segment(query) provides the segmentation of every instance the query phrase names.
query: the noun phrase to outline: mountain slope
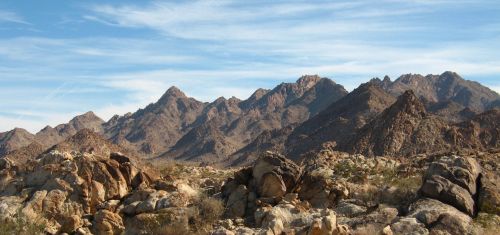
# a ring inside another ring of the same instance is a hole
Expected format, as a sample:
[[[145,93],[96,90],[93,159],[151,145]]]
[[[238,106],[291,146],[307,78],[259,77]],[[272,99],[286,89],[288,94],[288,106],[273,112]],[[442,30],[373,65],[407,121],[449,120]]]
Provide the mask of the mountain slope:
[[[356,129],[360,128],[372,119],[376,115],[392,104],[396,100],[391,95],[387,93],[379,87],[372,84],[368,83],[362,85],[318,114],[307,121],[300,125],[291,133],[286,142],[286,148],[288,155],[295,159],[306,152],[320,147],[323,143],[332,141],[341,142],[353,135]]]
[[[446,128],[445,122],[427,113],[424,106],[415,95],[412,91],[407,91],[399,97],[397,101],[360,130],[349,142],[340,148],[348,152],[359,153],[370,156],[393,155],[404,155],[417,154],[423,152],[431,152],[442,149],[447,144],[441,139],[442,128]]]
[[[34,141],[35,137],[34,135],[30,133],[26,130],[21,128],[16,128],[8,132],[0,133],[0,157],[11,151],[24,147],[28,145],[32,142]]]
[[[385,155],[394,156],[406,156],[424,153],[429,153],[454,150],[467,149],[478,149],[483,150],[500,146],[500,110],[496,109],[485,112],[475,116],[470,120],[455,124],[446,122],[444,119],[426,112],[425,107],[412,91],[407,91],[400,96],[396,102],[373,120],[358,131],[356,135],[350,139],[351,140],[337,149],[352,153],[360,153],[369,156],[381,156]]]
[[[179,139],[190,130],[190,126],[202,112],[206,104],[188,97],[176,87],[170,87],[167,91],[157,102],[149,105],[145,108],[141,109],[134,113],[125,115],[120,117],[116,116],[103,125],[105,136],[110,139],[115,143],[142,153],[148,155],[153,155],[161,153],[173,145]]]
[[[103,131],[102,128],[103,120],[90,111],[84,114],[77,116],[72,119],[66,124],[61,124],[53,128],[49,126],[46,127],[37,133],[35,136],[36,141],[46,147],[49,147],[62,141],[71,136],[72,136],[82,129],[90,129],[96,132],[100,133]]]
[[[257,90],[249,99],[243,101],[233,98],[227,100],[222,97],[207,105],[202,113],[192,125],[192,129],[167,151],[159,157],[163,158],[215,162],[222,161],[254,141],[260,135],[265,132],[280,129],[286,126],[301,123],[324,108],[328,105],[344,96],[347,92],[342,86],[335,84],[332,80],[315,76],[303,76],[294,83],[282,83],[270,91],[261,89]]]

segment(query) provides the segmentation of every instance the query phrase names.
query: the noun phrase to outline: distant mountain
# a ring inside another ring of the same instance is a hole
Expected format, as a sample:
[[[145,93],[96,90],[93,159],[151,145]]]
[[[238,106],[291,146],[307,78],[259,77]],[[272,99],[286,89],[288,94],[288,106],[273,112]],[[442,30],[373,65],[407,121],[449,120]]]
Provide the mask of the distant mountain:
[[[340,85],[329,79],[313,75],[302,76],[296,82],[280,84],[272,89],[258,89],[246,100],[221,97],[212,102],[201,102],[187,96],[176,87],[170,87],[159,100],[138,111],[120,116],[116,115],[106,122],[90,112],[75,117],[67,123],[52,127],[48,126],[34,135],[19,128],[0,134],[0,157],[15,150],[31,147],[33,151],[47,148],[67,140],[84,129],[101,134],[111,142],[139,155],[148,158],[201,162],[225,165],[244,165],[252,162],[259,153],[269,150],[282,152],[294,160],[300,160],[306,153],[320,149],[325,145],[334,146],[339,150],[370,155],[401,155],[457,148],[485,148],[498,145],[497,111],[487,111],[500,106],[500,95],[476,82],[465,80],[454,72],[446,72],[440,75],[421,75],[411,74],[403,75],[393,81],[387,76],[382,80],[375,78],[349,93]]]
[[[27,131],[27,130],[20,128],[16,128],[8,132],[0,133],[0,156],[2,156],[6,154],[11,151],[24,147],[28,145],[35,140],[35,136]]]
[[[446,102],[452,101],[474,111],[481,112],[490,108],[499,102],[500,98],[499,94],[484,86],[476,82],[463,79],[461,76],[454,72],[447,71],[440,75],[430,75],[424,76],[417,74],[406,74],[401,76],[393,82],[387,76],[382,80],[376,78],[371,80],[370,82],[378,85],[388,92],[398,97],[407,90],[413,90],[416,96],[431,103]]]
[[[432,152],[443,148],[440,146],[446,145],[441,137],[442,129],[446,127],[445,122],[438,118],[435,118],[427,113],[424,106],[411,90],[402,94],[397,101],[360,130],[350,141],[340,148],[348,152],[359,153],[370,156],[395,155],[403,155],[416,154],[422,151],[427,151]]]
[[[347,91],[341,86],[329,79],[316,76],[303,76],[294,83],[283,83],[271,90],[258,89],[249,99],[243,101],[233,98],[227,100],[222,97],[207,105],[202,113],[192,125],[192,129],[173,146],[159,157],[183,160],[192,160],[212,162],[224,160],[249,144],[265,131],[277,130],[290,125],[301,123],[317,113],[333,102],[346,95]]]
[[[500,119],[499,110],[492,110],[476,116],[468,121],[456,124],[447,123],[444,119],[432,114],[429,114],[422,103],[411,90],[403,93],[396,102],[358,131],[346,144],[339,146],[338,150],[341,150],[352,153],[360,153],[369,156],[382,156],[386,155],[395,156],[406,156],[424,153],[430,153],[442,151],[447,151],[464,148],[485,149],[499,146]]]
[[[191,125],[202,112],[207,104],[188,97],[176,87],[171,87],[158,101],[132,114],[127,114],[123,116],[115,116],[103,125],[105,136],[114,142],[127,148],[134,149],[141,153],[148,155],[155,155],[163,152],[173,145],[192,128]]]
[[[363,126],[378,114],[395,102],[395,98],[376,85],[368,83],[362,85],[341,99],[328,106],[328,107],[317,115],[295,128],[286,141],[286,150],[289,156],[295,159],[308,151],[320,148],[323,143],[328,142],[342,142],[350,138],[355,132],[355,131]]]
[[[102,128],[103,120],[90,111],[84,114],[77,116],[72,119],[66,124],[61,124],[53,128],[49,126],[44,128],[35,135],[35,140],[47,148],[62,141],[67,138],[72,136],[82,129],[90,129],[95,132],[102,133],[103,129]]]

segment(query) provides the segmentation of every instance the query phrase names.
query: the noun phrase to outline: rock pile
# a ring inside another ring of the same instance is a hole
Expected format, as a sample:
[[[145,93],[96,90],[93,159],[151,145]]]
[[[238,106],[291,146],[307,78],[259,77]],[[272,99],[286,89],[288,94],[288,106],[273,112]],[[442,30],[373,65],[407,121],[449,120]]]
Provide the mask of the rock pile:
[[[283,234],[348,234],[348,227],[337,224],[335,211],[326,207],[320,208],[313,208],[307,198],[315,202],[319,199],[311,196],[314,192],[319,189],[328,194],[325,190],[330,190],[322,186],[327,182],[321,182],[317,185],[301,188],[303,176],[306,176],[306,183],[314,179],[313,175],[307,174],[303,175],[302,168],[281,155],[268,152],[258,158],[252,167],[245,168],[235,173],[234,178],[229,179],[222,188],[222,195],[225,199],[227,207],[226,213],[229,218],[243,218],[247,224],[252,224],[254,229],[242,226],[221,226],[214,234],[231,234],[233,230],[238,234]]]

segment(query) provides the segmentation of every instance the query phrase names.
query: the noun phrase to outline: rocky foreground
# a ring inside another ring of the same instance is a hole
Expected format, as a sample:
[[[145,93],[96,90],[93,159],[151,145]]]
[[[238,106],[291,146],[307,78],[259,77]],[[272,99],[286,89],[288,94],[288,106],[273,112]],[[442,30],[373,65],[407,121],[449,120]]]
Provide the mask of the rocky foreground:
[[[401,158],[387,157],[367,157],[332,151],[327,147],[319,153],[310,156],[299,165],[281,155],[270,152],[261,155],[250,167],[224,170],[214,168],[173,164],[154,166],[142,163],[133,156],[119,152],[120,148],[87,130],[36,156],[18,162],[14,155],[0,159],[0,218],[3,222],[0,226],[0,234],[498,234],[500,230],[499,150],[448,153]]]

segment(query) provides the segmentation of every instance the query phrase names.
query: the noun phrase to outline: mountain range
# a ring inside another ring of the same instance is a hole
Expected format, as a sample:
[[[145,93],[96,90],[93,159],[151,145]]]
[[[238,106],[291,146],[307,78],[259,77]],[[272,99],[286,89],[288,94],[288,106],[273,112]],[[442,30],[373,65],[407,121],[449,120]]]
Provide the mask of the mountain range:
[[[314,75],[305,75],[293,83],[283,83],[270,90],[258,89],[246,100],[221,97],[210,103],[188,97],[176,87],[170,87],[159,100],[135,112],[120,116],[116,115],[106,122],[91,112],[75,117],[67,123],[53,127],[47,126],[34,135],[19,127],[0,134],[0,156],[9,154],[28,146],[32,149],[47,149],[85,129],[98,133],[112,142],[145,158],[200,162],[219,165],[248,165],[263,151],[272,150],[284,153],[293,160],[300,160],[310,152],[329,145],[339,150],[370,155],[403,155],[460,148],[470,148],[481,149],[499,145],[499,118],[500,97],[497,93],[478,83],[466,80],[454,72],[446,72],[440,75],[430,75],[406,74],[393,81],[387,76],[382,79],[374,78],[350,92],[332,80]]]

